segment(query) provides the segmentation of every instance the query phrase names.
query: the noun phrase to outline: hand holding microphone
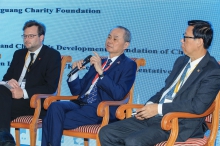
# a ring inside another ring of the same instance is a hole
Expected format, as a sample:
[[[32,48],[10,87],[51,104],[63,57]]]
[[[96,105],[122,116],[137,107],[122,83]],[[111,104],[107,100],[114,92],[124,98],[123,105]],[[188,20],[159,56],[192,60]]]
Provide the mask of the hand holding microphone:
[[[79,60],[81,61],[76,62],[73,64],[73,68],[67,76],[69,77],[74,74],[84,66],[88,63],[90,62],[90,57],[91,59],[92,55],[87,56],[84,60]]]

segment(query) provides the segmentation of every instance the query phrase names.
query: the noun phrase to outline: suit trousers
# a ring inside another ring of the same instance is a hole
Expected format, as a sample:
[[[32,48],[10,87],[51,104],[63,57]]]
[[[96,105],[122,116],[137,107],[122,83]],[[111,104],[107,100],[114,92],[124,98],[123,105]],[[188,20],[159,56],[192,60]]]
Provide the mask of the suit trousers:
[[[80,119],[75,119],[71,118],[71,113],[77,111],[77,109],[81,109],[79,105],[69,101],[56,101],[58,102],[54,102],[49,106],[46,117],[43,119],[42,134],[42,141],[41,146],[48,146],[48,144],[51,144],[53,146],[60,146],[61,144],[61,139],[63,131],[63,129],[71,129],[73,128],[72,125],[74,122],[75,121],[80,121]]]
[[[30,100],[28,99],[14,99],[12,98],[12,94],[10,90],[4,86],[1,86],[0,84],[0,129],[4,129],[8,131],[9,133],[10,129],[10,124],[11,120],[12,120],[20,116],[27,115],[33,115],[34,111],[34,109],[31,109],[30,106]]]
[[[135,117],[132,117],[127,119],[113,123],[103,127],[100,131],[99,134],[100,141],[102,146],[153,146],[159,142],[167,140],[169,136],[169,132],[161,129],[161,121],[162,117],[153,117],[149,119],[141,120],[136,119]]]

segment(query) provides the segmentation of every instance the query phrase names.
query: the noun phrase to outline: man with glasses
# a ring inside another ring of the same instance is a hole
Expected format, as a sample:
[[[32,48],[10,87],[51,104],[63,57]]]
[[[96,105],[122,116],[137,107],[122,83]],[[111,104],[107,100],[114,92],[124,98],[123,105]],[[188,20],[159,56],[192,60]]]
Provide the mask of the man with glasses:
[[[34,20],[30,20],[25,23],[23,29],[24,32],[22,36],[23,41],[26,49],[22,49],[15,51],[11,64],[6,73],[3,77],[3,81],[7,82],[8,87],[0,86],[0,145],[6,144],[7,142],[14,146],[14,141],[10,133],[10,121],[20,116],[27,115],[34,115],[34,109],[30,108],[30,100],[33,94],[51,94],[55,93],[58,85],[59,78],[61,66],[61,57],[59,52],[45,45],[43,45],[46,29],[44,25]],[[46,114],[44,110],[42,110],[40,117],[42,117]]]
[[[164,115],[171,112],[187,112],[195,114],[201,114],[207,110],[214,100],[220,88],[220,68],[218,62],[211,56],[207,50],[211,44],[213,36],[213,31],[209,22],[198,20],[193,20],[188,22],[188,26],[181,41],[183,51],[185,55],[178,58],[174,64],[172,71],[166,80],[164,88],[163,88],[148,100],[144,107],[136,110],[136,114],[135,116],[106,126],[101,129],[99,133],[100,142],[102,146],[152,146],[160,142],[168,140],[171,131],[166,131],[161,129],[161,120]],[[196,118],[192,119],[179,119],[179,133],[176,141],[185,141],[189,138],[202,138],[207,130],[207,126],[205,123],[205,118]]]

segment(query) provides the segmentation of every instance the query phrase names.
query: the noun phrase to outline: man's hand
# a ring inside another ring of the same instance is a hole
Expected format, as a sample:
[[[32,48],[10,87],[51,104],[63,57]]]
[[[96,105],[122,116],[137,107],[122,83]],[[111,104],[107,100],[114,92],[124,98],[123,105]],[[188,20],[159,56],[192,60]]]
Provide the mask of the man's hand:
[[[19,87],[15,88],[9,90],[12,92],[12,98],[16,99],[20,99],[23,98],[23,90]]]
[[[12,88],[15,88],[20,87],[18,82],[14,79],[12,79],[7,82]]]
[[[136,110],[137,114],[135,116],[137,119],[142,120],[150,118],[158,114],[158,104],[148,104],[143,107],[144,108],[138,109]]]
[[[95,65],[94,66],[99,75],[100,75],[104,72],[103,71],[101,63],[101,59],[99,55],[97,54],[99,53],[93,52],[94,54],[95,55],[91,57],[90,60],[91,65]]]
[[[72,69],[75,69],[73,68],[78,67],[79,71],[80,70],[85,68],[85,66],[82,66],[82,65],[84,61],[82,60],[81,60],[74,62],[72,65]]]

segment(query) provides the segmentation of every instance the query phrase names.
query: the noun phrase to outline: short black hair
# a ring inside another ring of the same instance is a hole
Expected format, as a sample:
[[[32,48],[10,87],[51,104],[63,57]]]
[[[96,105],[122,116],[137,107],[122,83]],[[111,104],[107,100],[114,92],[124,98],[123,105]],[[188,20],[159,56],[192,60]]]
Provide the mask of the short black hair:
[[[211,44],[213,37],[213,30],[210,23],[206,21],[200,20],[190,20],[192,21],[188,21],[188,26],[192,26],[194,27],[193,30],[193,34],[195,38],[202,38],[204,43],[204,48],[207,49],[208,49]]]
[[[23,27],[23,31],[27,28],[29,27],[36,26],[38,27],[38,34],[39,36],[44,35],[45,35],[46,31],[46,28],[44,24],[36,21],[37,20],[30,20],[26,22],[25,23]]]

